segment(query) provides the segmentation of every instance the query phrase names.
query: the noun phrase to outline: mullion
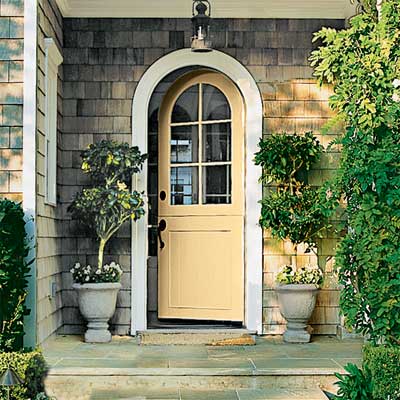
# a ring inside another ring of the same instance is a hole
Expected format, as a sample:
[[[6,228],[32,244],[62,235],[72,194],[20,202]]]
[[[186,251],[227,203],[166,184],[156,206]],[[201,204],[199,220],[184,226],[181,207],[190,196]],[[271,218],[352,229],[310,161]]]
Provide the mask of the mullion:
[[[199,205],[203,205],[203,183],[202,162],[202,158],[203,142],[202,138],[203,134],[202,129],[203,131],[203,115],[202,117],[203,109],[203,87],[202,83],[199,83],[198,110],[198,138],[199,142],[198,149],[198,174],[199,196]]]

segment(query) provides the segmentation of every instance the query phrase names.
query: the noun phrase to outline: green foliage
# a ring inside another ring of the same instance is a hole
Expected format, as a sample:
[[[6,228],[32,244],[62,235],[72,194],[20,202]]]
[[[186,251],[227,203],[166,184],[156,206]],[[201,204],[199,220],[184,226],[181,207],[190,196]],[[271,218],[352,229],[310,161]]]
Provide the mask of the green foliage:
[[[99,238],[107,238],[117,231],[123,222],[131,218],[135,220],[139,219],[144,213],[142,195],[136,191],[132,193],[125,184],[118,184],[114,186],[102,186],[83,189],[76,198],[71,209],[74,209],[74,217],[94,229]]]
[[[362,12],[365,12],[376,16],[377,18],[377,10],[376,6],[377,2],[376,0],[351,0],[351,2],[356,4],[358,5],[358,9]]]
[[[364,365],[371,373],[373,385],[373,394],[372,398],[375,400],[400,400],[400,346],[377,346],[369,345],[364,347]]]
[[[140,172],[143,164],[147,156],[140,153],[138,147],[132,147],[127,143],[121,143],[104,140],[95,144],[91,144],[85,151],[83,151],[81,156],[83,160],[82,164],[82,168],[84,172],[90,175],[93,185],[101,185],[105,184],[108,188],[114,186],[118,181],[128,184],[131,180],[132,175]]]
[[[348,327],[367,335],[373,343],[385,343],[400,344],[400,153],[400,118],[399,87],[400,53],[400,2],[392,0],[383,1],[381,19],[377,20],[375,11],[359,15],[351,19],[349,28],[341,31],[325,28],[314,36],[325,44],[313,53],[311,59],[315,69],[315,74],[320,80],[334,84],[334,94],[330,100],[331,106],[345,122],[347,132],[337,141],[342,147],[342,158],[334,187],[336,192],[335,197],[343,195],[347,202],[348,232],[340,244],[336,258],[340,282],[343,287],[341,298],[341,309],[345,316]]]
[[[48,372],[48,368],[41,352],[39,351],[35,351],[31,352],[0,353],[0,373],[2,373],[8,368],[12,369],[23,379],[24,383],[20,386],[12,387],[10,390],[10,400],[17,400],[34,399],[39,395],[45,393],[44,384],[44,380]],[[5,388],[0,388],[0,399],[7,399],[7,393]]]
[[[261,139],[259,145],[260,150],[255,154],[255,164],[260,165],[263,169],[261,180],[264,184],[276,183],[276,191],[263,198],[260,222],[261,226],[270,229],[273,236],[282,239],[289,239],[295,244],[306,243],[310,246],[314,246],[316,240],[327,226],[327,218],[337,203],[332,199],[328,193],[319,191],[306,184],[305,179],[312,165],[320,158],[323,148],[310,131],[303,136],[295,134],[291,135],[285,134],[274,134]]]
[[[323,273],[321,269],[317,266],[306,265],[298,269],[291,265],[284,265],[281,269],[277,275],[276,281],[281,284],[313,284],[317,286],[321,285],[323,281]]]
[[[354,364],[349,364],[344,367],[348,374],[335,374],[339,381],[335,383],[338,387],[338,391],[337,395],[333,397],[336,400],[372,400],[372,390],[371,377],[369,372],[367,369],[363,371]]]
[[[28,248],[26,244],[26,236],[24,214],[20,205],[6,199],[0,200],[0,325],[0,349],[3,351],[13,351],[20,350],[23,345],[24,328],[23,325],[23,317],[29,314],[25,304],[27,281],[29,271],[29,267],[25,260],[28,253]]]
[[[119,143],[105,140],[95,144],[91,144],[87,150],[82,153],[82,170],[91,177],[91,187],[83,189],[75,198],[69,209],[75,219],[79,220],[95,232],[100,241],[98,261],[98,269],[103,272],[103,257],[105,245],[126,221],[131,220],[135,221],[144,215],[142,193],[128,189],[131,183],[132,176],[140,171],[147,156],[141,154],[137,147],[131,147],[126,143]],[[107,273],[97,275],[99,282],[104,282]]]
[[[315,35],[314,40],[321,40],[325,45],[313,52],[310,58],[311,65],[315,67],[314,74],[322,82],[334,83],[334,94],[330,99],[330,105],[350,126],[355,127],[373,144],[373,130],[383,125],[390,128],[397,126],[400,114],[398,105],[392,98],[398,91],[393,84],[394,80],[398,78],[398,73],[400,66],[400,32],[398,26],[398,17],[400,13],[400,4],[396,1],[385,1],[383,7],[381,20],[377,23],[375,14],[365,13],[356,16],[351,19],[349,29],[337,31],[331,28],[324,28]]]
[[[303,136],[295,134],[290,135],[285,133],[279,134],[273,134],[260,140],[259,145],[260,150],[255,154],[255,164],[263,167],[263,171],[262,180],[264,184],[269,184],[275,182],[284,189],[291,185],[295,188],[299,181],[300,172],[309,171],[314,163],[319,160],[321,154],[323,149],[318,140],[313,136],[312,132],[308,132]]]

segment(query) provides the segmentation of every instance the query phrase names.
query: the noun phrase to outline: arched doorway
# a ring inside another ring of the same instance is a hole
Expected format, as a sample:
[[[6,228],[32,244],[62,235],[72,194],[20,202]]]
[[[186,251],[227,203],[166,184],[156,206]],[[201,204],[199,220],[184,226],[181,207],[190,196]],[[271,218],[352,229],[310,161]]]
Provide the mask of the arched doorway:
[[[193,53],[188,49],[173,52],[159,60],[146,71],[136,90],[133,103],[133,145],[138,145],[143,152],[147,152],[148,148],[147,132],[148,128],[148,109],[151,96],[158,83],[166,76],[176,70],[187,67],[210,68],[223,74],[232,82],[240,94],[244,105],[244,112],[242,120],[244,129],[244,161],[242,174],[244,191],[244,237],[242,241],[243,245],[244,271],[244,325],[249,329],[262,333],[262,232],[258,224],[260,210],[258,202],[262,194],[262,189],[258,181],[261,171],[253,163],[253,156],[257,148],[257,144],[262,132],[262,100],[257,86],[249,72],[238,61],[223,53],[216,51],[208,53]],[[133,225],[132,240],[132,333],[147,329],[147,266],[148,248],[147,221],[143,219],[138,223]],[[146,166],[143,172],[134,183],[136,189],[145,191],[147,187],[147,177],[148,171]]]
[[[165,95],[160,109],[159,144],[159,185],[158,208],[159,212],[158,281],[158,314],[160,319],[169,320],[174,319],[196,321],[217,321],[244,322],[244,166],[244,109],[241,94],[232,81],[221,73],[204,70],[199,70],[184,75],[175,82]]]

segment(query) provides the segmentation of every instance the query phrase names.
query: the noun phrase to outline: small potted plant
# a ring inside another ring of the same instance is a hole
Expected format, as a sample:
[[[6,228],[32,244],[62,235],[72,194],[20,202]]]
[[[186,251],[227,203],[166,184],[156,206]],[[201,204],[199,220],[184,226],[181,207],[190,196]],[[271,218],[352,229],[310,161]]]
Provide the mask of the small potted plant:
[[[310,341],[310,335],[306,332],[307,322],[310,317],[315,305],[315,298],[322,279],[322,272],[317,266],[313,267],[309,266],[297,270],[297,247],[301,244],[306,247],[305,253],[315,252],[317,239],[321,237],[323,231],[329,227],[328,218],[336,207],[337,203],[328,188],[318,189],[307,184],[307,174],[313,164],[320,158],[323,148],[310,131],[303,135],[282,133],[269,135],[262,139],[259,144],[260,149],[255,156],[255,164],[263,167],[263,173],[260,180],[268,187],[269,191],[261,201],[262,206],[260,225],[264,228],[270,230],[272,237],[291,242],[293,250],[292,266],[285,266],[278,276],[278,284],[276,288],[281,312],[288,322],[287,330],[284,335],[284,340],[288,342],[306,342]],[[298,322],[294,318],[295,314],[299,318]]]
[[[78,193],[69,208],[73,218],[88,227],[97,237],[99,244],[97,266],[75,264],[71,271],[74,282],[73,287],[78,293],[78,301],[80,312],[88,323],[84,341],[95,343],[109,342],[111,338],[108,323],[115,311],[117,298],[121,285],[122,268],[115,262],[104,264],[103,260],[106,244],[125,222],[131,220],[135,221],[144,215],[143,199],[141,193],[128,189],[133,175],[140,171],[146,158],[137,147],[131,147],[126,143],[120,143],[105,140],[91,145],[82,154],[82,171],[90,176],[90,186]]]
[[[308,322],[315,307],[316,299],[319,288],[323,280],[323,274],[321,270],[318,266],[307,265],[298,269],[292,265],[285,265],[278,274],[276,279],[277,283],[276,291],[281,314],[287,320],[287,326],[283,336],[285,342],[292,343],[309,343],[311,336],[308,330]]]

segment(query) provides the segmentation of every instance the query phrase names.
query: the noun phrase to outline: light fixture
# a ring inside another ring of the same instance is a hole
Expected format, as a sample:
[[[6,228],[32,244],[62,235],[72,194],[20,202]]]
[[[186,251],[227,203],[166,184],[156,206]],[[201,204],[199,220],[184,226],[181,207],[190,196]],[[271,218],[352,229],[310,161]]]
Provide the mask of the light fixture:
[[[208,0],[193,0],[192,12],[193,16],[192,15],[193,34],[191,47],[193,52],[207,52],[212,50],[212,44],[210,38],[211,9],[211,5]]]
[[[10,388],[16,386],[22,385],[24,382],[20,376],[12,369],[8,368],[1,374],[0,379],[0,387],[6,387],[7,391],[7,399],[11,398],[10,397]]]

